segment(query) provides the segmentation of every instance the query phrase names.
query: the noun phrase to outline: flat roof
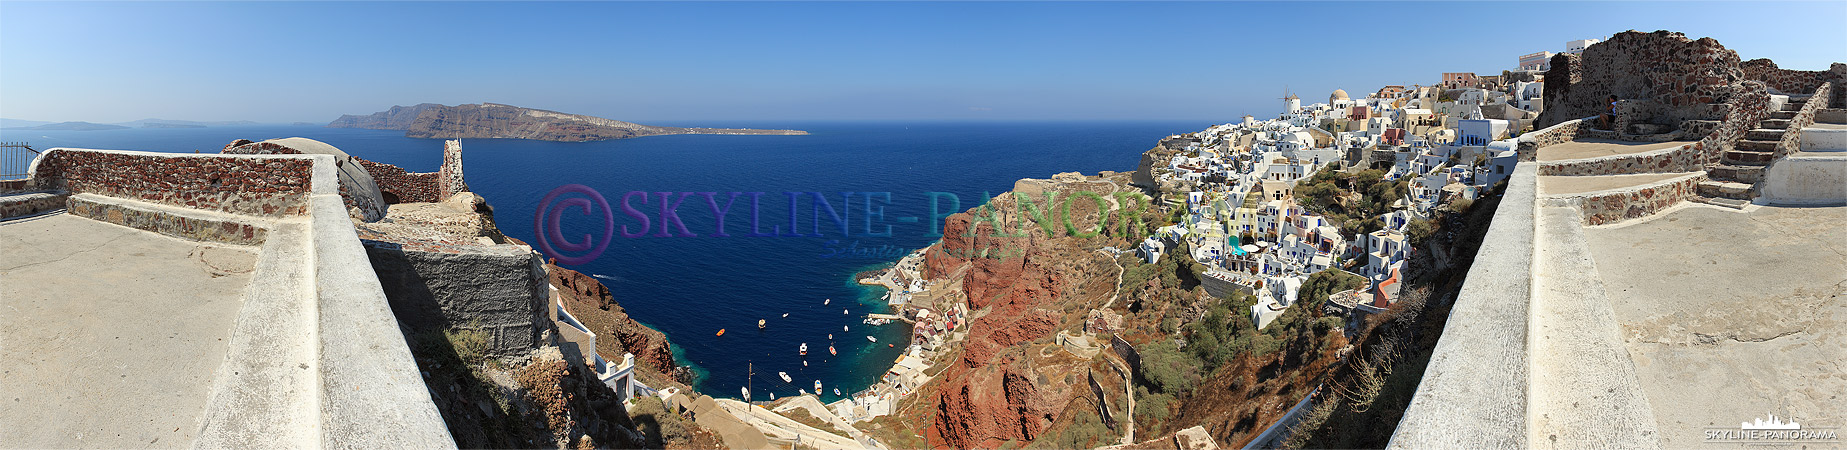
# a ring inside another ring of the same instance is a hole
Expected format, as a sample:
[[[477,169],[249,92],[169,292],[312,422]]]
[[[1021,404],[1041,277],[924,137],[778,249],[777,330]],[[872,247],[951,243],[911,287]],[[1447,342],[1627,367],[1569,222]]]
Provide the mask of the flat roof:
[[[64,214],[54,214],[0,222],[0,332],[0,361],[5,361],[0,377],[0,441],[9,446],[51,448],[80,447],[127,448],[189,446],[193,442],[215,378],[226,357],[228,341],[256,260],[256,248],[195,242]]]

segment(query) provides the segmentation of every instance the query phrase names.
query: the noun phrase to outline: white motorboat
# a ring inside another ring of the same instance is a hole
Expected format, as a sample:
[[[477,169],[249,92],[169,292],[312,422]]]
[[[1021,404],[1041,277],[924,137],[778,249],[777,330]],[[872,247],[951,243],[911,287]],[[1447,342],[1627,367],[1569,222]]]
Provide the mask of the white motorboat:
[[[792,378],[785,372],[777,372],[780,378],[787,383],[792,383]]]

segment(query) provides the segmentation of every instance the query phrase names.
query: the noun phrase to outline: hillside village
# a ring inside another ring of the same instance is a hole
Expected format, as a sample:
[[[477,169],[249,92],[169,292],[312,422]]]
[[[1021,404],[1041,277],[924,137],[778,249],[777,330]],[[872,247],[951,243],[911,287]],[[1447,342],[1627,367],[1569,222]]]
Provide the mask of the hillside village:
[[[1311,274],[1334,268],[1368,279],[1365,289],[1333,294],[1327,307],[1339,312],[1379,313],[1398,297],[1397,280],[1414,236],[1428,232],[1432,209],[1451,201],[1469,202],[1510,175],[1517,160],[1517,135],[1530,130],[1541,109],[1546,63],[1532,61],[1551,57],[1551,52],[1520,56],[1520,67],[1497,75],[1442,73],[1440,81],[1430,86],[1387,85],[1358,98],[1336,89],[1325,102],[1304,105],[1298,95],[1285,94],[1280,117],[1260,120],[1253,117],[1162,140],[1163,157],[1152,162],[1152,180],[1139,180],[1160,191],[1185,192],[1185,197],[1169,197],[1172,203],[1184,205],[1184,218],[1142,241],[1137,250],[1151,264],[1175,246],[1208,267],[1207,288],[1256,294],[1260,301],[1249,313],[1262,328],[1297,300],[1297,290]],[[1372,217],[1331,217],[1327,207],[1315,199],[1338,194],[1316,186],[1334,177],[1330,172],[1357,174],[1368,184],[1385,183],[1382,212]],[[1566,53],[1577,53],[1598,39],[1568,41]]]

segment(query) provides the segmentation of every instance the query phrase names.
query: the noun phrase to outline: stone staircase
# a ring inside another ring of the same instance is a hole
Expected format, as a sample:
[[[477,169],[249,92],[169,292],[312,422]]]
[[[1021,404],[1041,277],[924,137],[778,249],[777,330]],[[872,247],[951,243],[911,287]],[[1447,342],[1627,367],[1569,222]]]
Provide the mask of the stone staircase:
[[[1708,170],[1709,179],[1698,184],[1698,194],[1722,206],[1741,207],[1755,198],[1757,184],[1762,181],[1765,168],[1778,157],[1777,149],[1783,138],[1791,121],[1802,108],[1810,96],[1804,95],[1791,95],[1789,101],[1778,111],[1773,112],[1759,123],[1757,128],[1750,130],[1731,149],[1724,152],[1720,164]]]

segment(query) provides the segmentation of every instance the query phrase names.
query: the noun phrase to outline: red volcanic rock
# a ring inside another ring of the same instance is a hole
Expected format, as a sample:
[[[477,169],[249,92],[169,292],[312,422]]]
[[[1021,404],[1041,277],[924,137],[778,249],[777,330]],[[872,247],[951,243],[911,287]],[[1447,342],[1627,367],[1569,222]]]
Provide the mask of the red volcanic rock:
[[[600,335],[597,344],[599,352],[606,358],[620,360],[622,352],[633,353],[638,361],[659,371],[671,373],[677,366],[669,342],[664,334],[632,319],[614,299],[607,287],[588,275],[547,263],[546,267],[553,285],[557,287],[569,310],[587,326]]]
[[[933,442],[938,442],[950,448],[970,448],[985,446],[1008,440],[1029,441],[1038,437],[1051,422],[1048,414],[1056,412],[1047,405],[1029,373],[1023,373],[1011,364],[1005,367],[963,374],[943,389],[939,395],[937,420],[929,431]]]

